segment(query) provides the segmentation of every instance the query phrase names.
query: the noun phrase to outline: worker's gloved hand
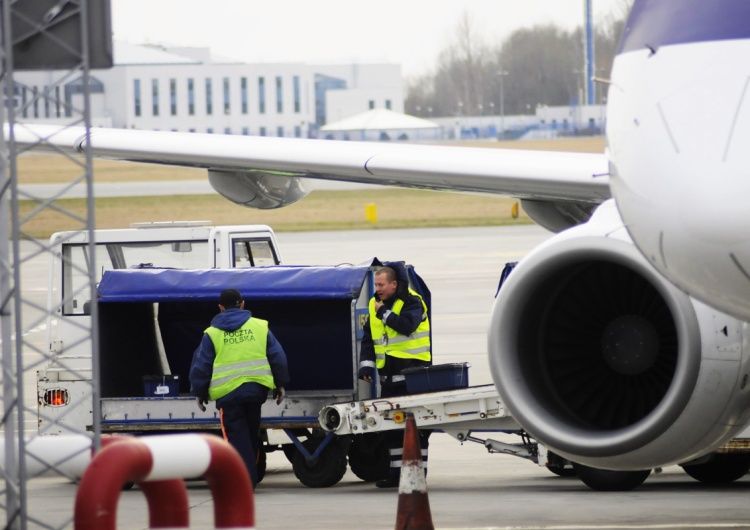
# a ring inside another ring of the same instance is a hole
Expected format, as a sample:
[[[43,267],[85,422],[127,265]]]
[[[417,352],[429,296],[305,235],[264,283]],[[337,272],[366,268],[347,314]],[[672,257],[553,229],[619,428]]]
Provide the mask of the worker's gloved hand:
[[[278,387],[273,390],[273,397],[275,400],[277,405],[281,403],[284,398],[285,394],[285,389],[282,387]]]
[[[206,411],[206,406],[204,405],[208,404],[208,401],[199,397],[196,397],[196,401],[198,406],[200,410],[204,412]]]

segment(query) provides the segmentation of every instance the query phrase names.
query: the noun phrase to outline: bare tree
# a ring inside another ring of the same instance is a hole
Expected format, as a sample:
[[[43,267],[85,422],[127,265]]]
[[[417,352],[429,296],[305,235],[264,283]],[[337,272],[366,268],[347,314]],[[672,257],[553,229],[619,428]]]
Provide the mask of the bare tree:
[[[489,48],[476,32],[470,14],[464,13],[456,27],[455,39],[446,46],[439,55],[434,73],[426,74],[407,81],[406,112],[425,117],[437,116],[499,114],[502,101],[504,114],[533,113],[538,105],[567,105],[582,102],[584,78],[582,27],[570,33],[552,25],[539,26],[517,30],[502,44]],[[595,67],[597,76],[607,79],[625,18],[613,16],[597,26],[595,34],[596,63]],[[605,90],[597,90],[597,102],[602,102]],[[630,0],[622,0],[625,7]]]

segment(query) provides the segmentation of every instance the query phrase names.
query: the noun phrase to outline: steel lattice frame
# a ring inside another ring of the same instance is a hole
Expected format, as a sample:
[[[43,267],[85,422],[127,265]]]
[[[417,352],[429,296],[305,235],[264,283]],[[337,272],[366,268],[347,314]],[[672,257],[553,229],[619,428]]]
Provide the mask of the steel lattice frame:
[[[19,179],[18,158],[22,153],[14,143],[14,130],[24,127],[23,108],[42,103],[60,108],[59,92],[54,89],[79,78],[83,81],[82,104],[76,108],[63,102],[70,114],[69,126],[85,127],[88,136],[90,128],[89,40],[87,26],[87,0],[54,3],[45,17],[46,22],[65,6],[67,15],[77,15],[80,22],[80,47],[76,57],[78,63],[75,67],[50,71],[51,82],[28,101],[22,101],[16,96],[25,89],[15,82],[11,20],[22,15],[14,8],[24,2],[7,0],[0,0],[2,8],[2,42],[0,46],[2,92],[5,104],[0,106],[0,118],[9,125],[0,132],[0,314],[2,381],[2,415],[0,419],[6,442],[4,451],[2,472],[6,490],[0,493],[0,509],[6,513],[5,528],[24,530],[30,525],[45,528],[67,528],[72,520],[73,505],[64,521],[45,521],[45,513],[31,513],[28,508],[27,485],[32,476],[26,468],[30,459],[27,450],[29,444],[38,434],[32,430],[24,432],[24,423],[36,421],[37,409],[35,393],[23,385],[36,379],[36,373],[54,358],[47,345],[40,345],[26,339],[26,330],[46,326],[57,310],[23,295],[24,265],[32,259],[59,251],[59,243],[53,248],[49,242],[35,238],[26,228],[32,220],[50,214],[74,219],[80,231],[89,231],[88,253],[94,260],[94,206],[92,161],[89,153],[82,159],[65,158],[65,163],[73,164],[79,173],[72,180],[61,184],[52,198],[44,199],[20,194],[18,185]],[[100,408],[92,405],[99,403],[97,309],[93,302],[90,323],[85,324],[84,342],[90,343],[92,355],[93,381],[89,392],[91,409],[94,413],[92,447],[97,449],[100,444]],[[85,181],[87,190],[84,213],[73,211],[64,198],[72,186]],[[78,291],[95,292],[95,268],[92,263],[87,271],[78,271],[89,279]],[[35,26],[47,38],[56,39],[41,22]],[[56,45],[68,47],[63,41]],[[48,139],[39,138],[41,144]]]

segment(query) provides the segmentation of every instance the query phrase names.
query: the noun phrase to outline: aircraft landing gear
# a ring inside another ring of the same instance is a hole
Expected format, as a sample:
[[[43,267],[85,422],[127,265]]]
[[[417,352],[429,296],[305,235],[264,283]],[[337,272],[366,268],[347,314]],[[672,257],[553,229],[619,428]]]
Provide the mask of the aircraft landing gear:
[[[697,464],[689,465],[680,465],[689,476],[701,482],[709,484],[724,484],[733,482],[744,476],[750,469],[750,454],[716,454],[709,461]]]
[[[594,468],[580,464],[574,463],[573,467],[581,481],[593,490],[602,491],[629,491],[639,486],[644,482],[651,472],[651,470],[635,471],[616,471]]]

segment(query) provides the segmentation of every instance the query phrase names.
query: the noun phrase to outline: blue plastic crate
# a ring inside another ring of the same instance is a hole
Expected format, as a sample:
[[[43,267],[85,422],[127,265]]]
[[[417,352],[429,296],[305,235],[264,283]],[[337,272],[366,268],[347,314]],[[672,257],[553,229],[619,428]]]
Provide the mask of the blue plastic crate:
[[[408,393],[413,394],[450,390],[464,388],[468,387],[468,373],[469,363],[451,363],[445,364],[404,369],[401,373],[405,376],[405,380]]]
[[[179,394],[179,376],[175,375],[163,375],[159,376],[143,376],[144,388],[145,397],[177,397]]]

